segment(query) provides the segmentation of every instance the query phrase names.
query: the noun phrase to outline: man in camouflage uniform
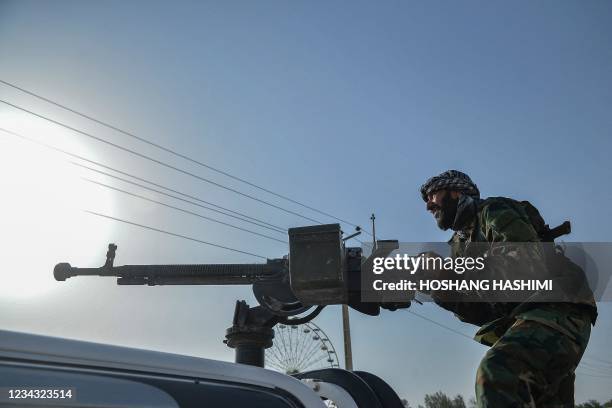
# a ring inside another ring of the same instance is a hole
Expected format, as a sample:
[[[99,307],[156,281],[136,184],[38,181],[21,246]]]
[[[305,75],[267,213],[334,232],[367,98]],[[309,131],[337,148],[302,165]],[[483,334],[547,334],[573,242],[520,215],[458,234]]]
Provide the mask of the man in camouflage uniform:
[[[479,407],[511,408],[518,407],[574,407],[574,372],[586,348],[597,313],[595,303],[589,290],[589,295],[572,302],[483,303],[446,301],[441,293],[431,293],[434,300],[442,307],[453,312],[463,321],[481,326],[474,338],[483,344],[491,346],[480,363],[476,379],[476,396]],[[450,241],[453,256],[463,256],[467,244],[474,242],[497,244],[535,242],[533,249],[541,239],[528,216],[518,201],[500,197],[481,199],[478,188],[466,174],[455,170],[450,170],[428,180],[421,188],[421,195],[442,230],[453,229],[454,233]]]

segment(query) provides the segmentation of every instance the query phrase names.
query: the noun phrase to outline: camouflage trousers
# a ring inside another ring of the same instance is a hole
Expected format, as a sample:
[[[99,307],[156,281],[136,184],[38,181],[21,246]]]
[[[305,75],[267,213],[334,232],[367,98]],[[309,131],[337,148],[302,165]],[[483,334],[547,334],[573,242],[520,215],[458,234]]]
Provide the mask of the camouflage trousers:
[[[574,372],[584,352],[590,336],[591,326],[590,318],[583,315],[565,316],[561,330],[554,324],[549,324],[545,321],[529,320],[518,318],[493,346],[488,351],[479,365],[476,382],[476,396],[479,408],[541,408],[574,408]]]

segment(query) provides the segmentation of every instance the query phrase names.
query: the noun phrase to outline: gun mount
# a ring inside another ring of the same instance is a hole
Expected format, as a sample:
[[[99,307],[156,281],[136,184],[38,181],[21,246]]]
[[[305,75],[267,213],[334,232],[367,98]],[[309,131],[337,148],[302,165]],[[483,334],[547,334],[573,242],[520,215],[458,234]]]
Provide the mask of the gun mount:
[[[379,315],[379,303],[361,303],[360,298],[360,276],[362,260],[362,250],[358,247],[345,248],[339,223],[323,225],[292,228],[288,230],[290,253],[288,257],[276,259],[268,259],[266,263],[256,264],[218,264],[132,265],[113,266],[117,248],[116,244],[109,244],[105,265],[97,268],[78,268],[66,263],[58,263],[54,269],[54,278],[59,281],[78,276],[92,276],[117,277],[117,285],[251,285],[259,306],[251,308],[243,301],[237,302],[232,327],[227,330],[225,343],[236,350],[236,362],[262,366],[264,350],[272,345],[273,327],[276,323],[299,324],[311,321],[326,305],[347,304],[358,311],[371,315]],[[289,318],[303,313],[314,307],[313,311],[301,318]],[[398,247],[391,245],[388,252]]]

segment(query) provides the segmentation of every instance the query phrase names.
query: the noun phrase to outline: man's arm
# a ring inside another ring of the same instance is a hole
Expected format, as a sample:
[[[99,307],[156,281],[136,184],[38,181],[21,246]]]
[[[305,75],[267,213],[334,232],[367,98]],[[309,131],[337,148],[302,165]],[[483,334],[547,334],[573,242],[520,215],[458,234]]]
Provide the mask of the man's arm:
[[[481,234],[482,243],[471,243],[473,249],[476,244],[476,253],[486,253],[485,267],[481,274],[493,279],[510,279],[533,278],[545,271],[545,263],[538,236],[526,215],[521,213],[511,205],[501,201],[494,201],[482,208],[478,215],[478,223],[479,231],[475,231],[477,236]],[[461,302],[462,293],[435,292],[431,294],[435,302],[444,309],[454,312],[460,320],[477,325],[481,325],[502,316],[506,308],[497,308],[494,303],[486,302],[469,302],[474,298],[474,294],[466,295],[466,300]],[[504,301],[512,301],[512,298]]]

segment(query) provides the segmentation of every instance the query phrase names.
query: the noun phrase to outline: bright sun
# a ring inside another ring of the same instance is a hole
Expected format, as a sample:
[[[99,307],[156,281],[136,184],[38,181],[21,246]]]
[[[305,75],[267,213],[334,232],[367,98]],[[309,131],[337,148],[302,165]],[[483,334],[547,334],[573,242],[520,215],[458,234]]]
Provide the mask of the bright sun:
[[[52,271],[55,264],[70,257],[76,263],[91,264],[91,259],[99,259],[101,249],[110,235],[112,226],[107,223],[102,223],[82,211],[82,209],[91,209],[110,214],[113,212],[110,193],[96,188],[81,179],[81,172],[66,160],[66,156],[0,131],[0,186],[2,193],[0,204],[0,243],[1,247],[0,296],[4,298],[19,298],[43,296],[59,286],[53,279]],[[0,127],[96,160],[91,151],[70,131],[27,116],[0,110]]]

